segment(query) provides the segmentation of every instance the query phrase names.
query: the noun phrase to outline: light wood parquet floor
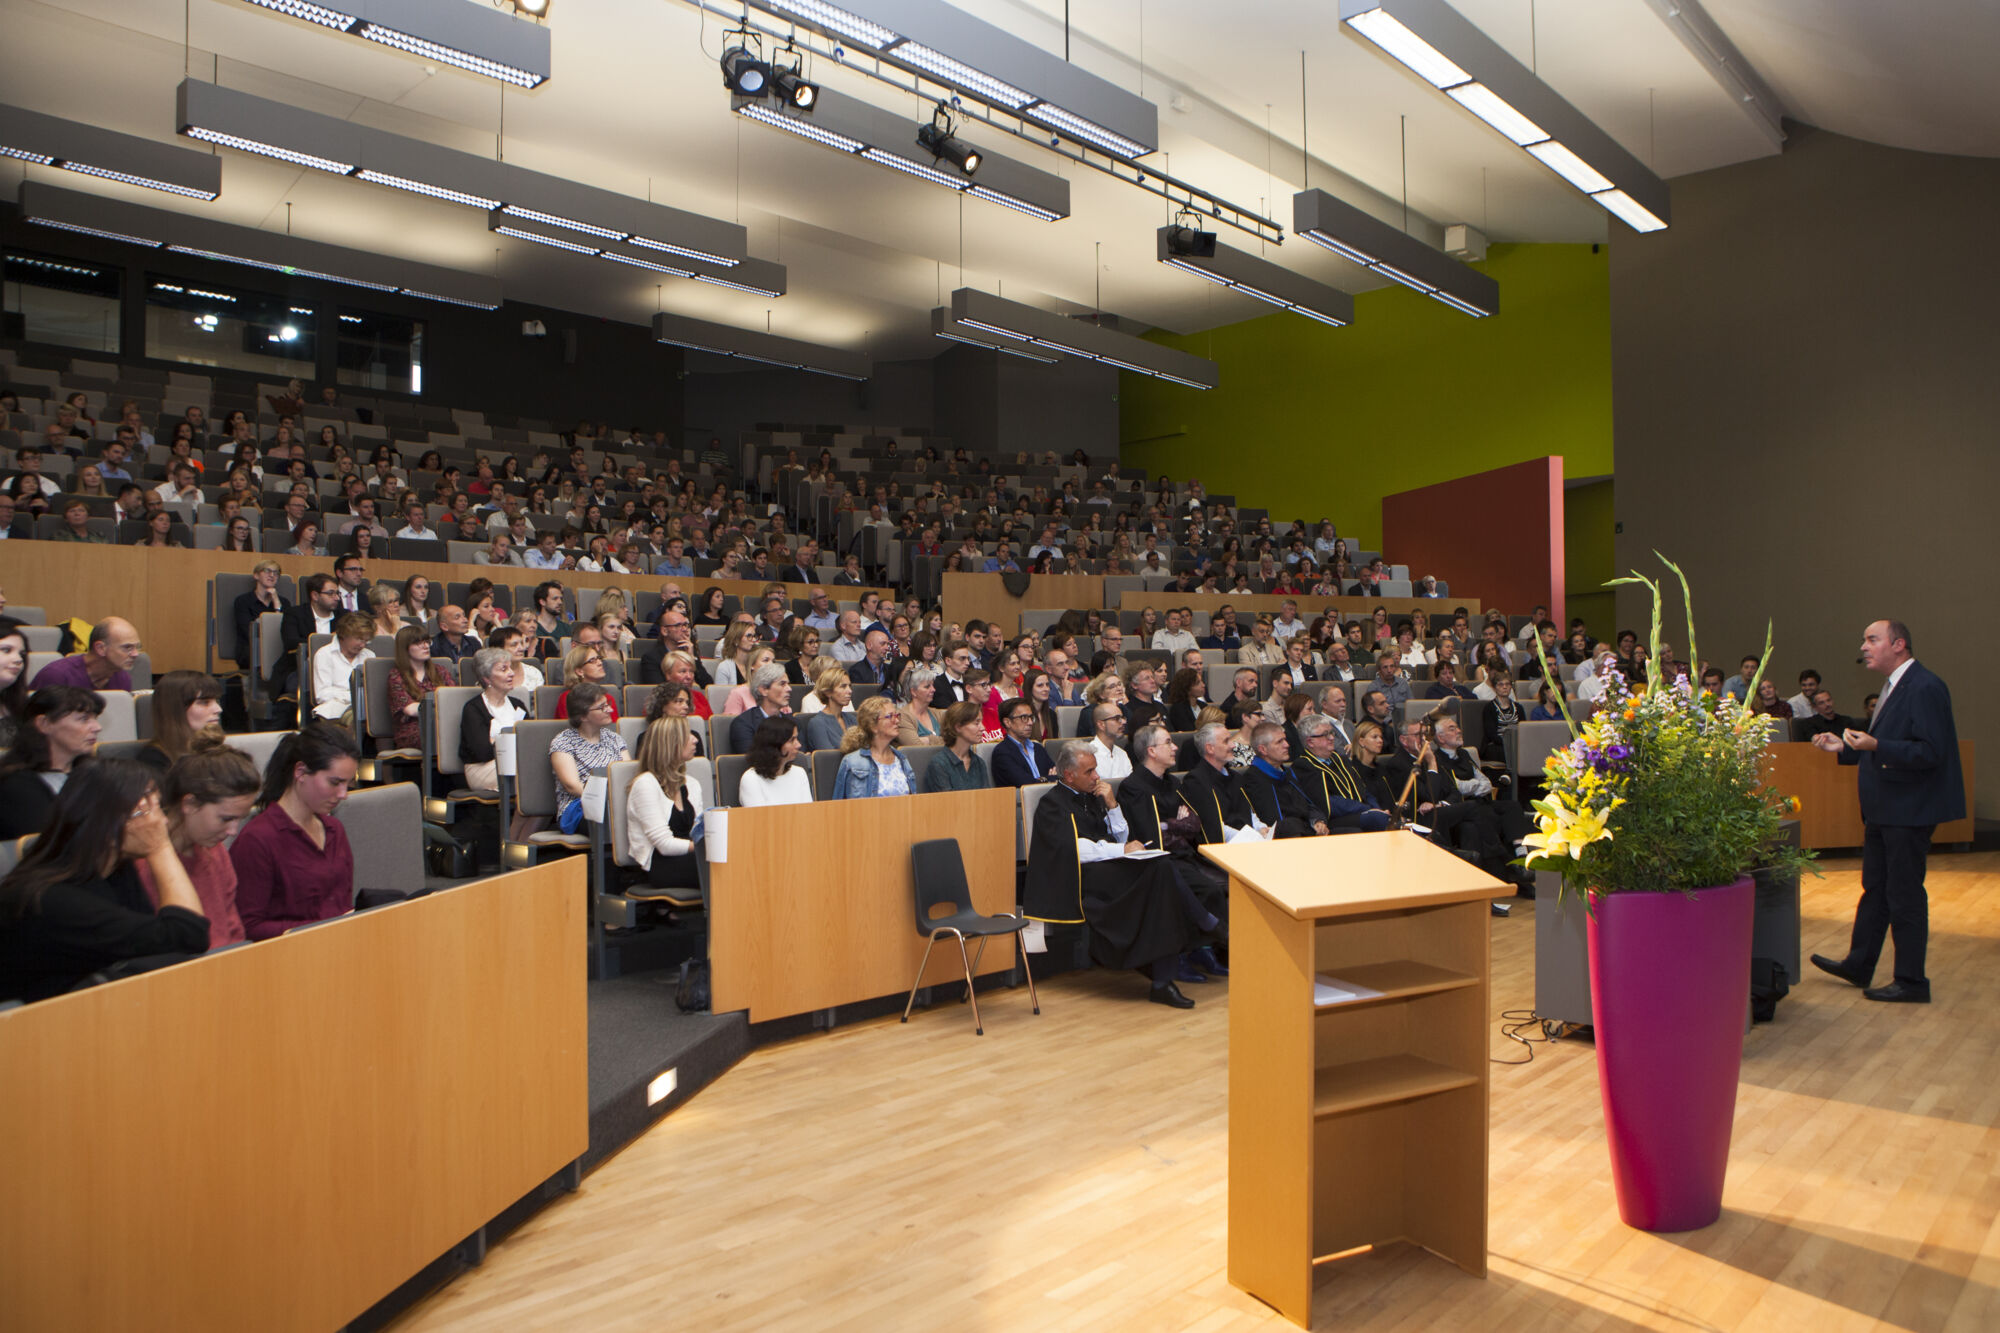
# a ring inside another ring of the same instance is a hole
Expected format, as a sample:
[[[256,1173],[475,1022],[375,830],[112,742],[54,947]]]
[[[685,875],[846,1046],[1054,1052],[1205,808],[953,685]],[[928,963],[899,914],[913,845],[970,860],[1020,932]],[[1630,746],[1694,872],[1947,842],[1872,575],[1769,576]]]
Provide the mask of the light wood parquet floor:
[[[1194,988],[1202,1003],[1185,1014],[1142,1003],[1139,978],[1090,972],[1045,986],[1042,1017],[1030,1016],[1025,989],[988,1000],[983,1039],[956,1004],[761,1048],[461,1276],[399,1320],[399,1333],[434,1330],[1200,1330],[1276,1330],[1292,1326],[1225,1280],[1226,984]],[[1316,1329],[1982,1331],[2000,1328],[2000,853],[1935,856],[1931,864],[1933,1006],[1884,1006],[1815,972],[1747,1040],[1723,1220],[1702,1232],[1654,1237],[1620,1224],[1608,1175],[1593,1055],[1587,1042],[1535,1046],[1533,1062],[1495,1068],[1491,1113],[1491,1276],[1482,1282],[1423,1252],[1396,1246],[1323,1266],[1312,1312]],[[1498,1011],[1532,1006],[1533,904],[1494,924],[1494,1057],[1518,1060],[1524,1049],[1498,1035]],[[1843,953],[1859,866],[1848,859],[1805,881],[1806,951]]]

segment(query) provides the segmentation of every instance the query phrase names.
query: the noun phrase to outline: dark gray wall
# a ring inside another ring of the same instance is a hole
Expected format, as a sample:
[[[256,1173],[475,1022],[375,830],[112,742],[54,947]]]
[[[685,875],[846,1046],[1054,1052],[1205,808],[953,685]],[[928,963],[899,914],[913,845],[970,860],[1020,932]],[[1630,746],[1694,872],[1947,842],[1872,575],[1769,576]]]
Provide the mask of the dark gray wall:
[[[690,354],[685,382],[685,422],[690,438],[729,437],[732,432],[755,429],[762,423],[780,422],[811,427],[819,425],[907,427],[920,428],[932,425],[932,363],[928,360],[877,362],[871,380],[861,383],[774,367],[745,367],[716,357]]]
[[[1065,460],[1077,448],[1106,461],[1117,458],[1119,372],[1101,364],[1068,360],[1045,366],[1017,357],[994,354],[999,362],[998,421],[997,449],[1003,455],[1054,450]]]
[[[1801,666],[1821,668],[1842,712],[1854,713],[1879,680],[1853,663],[1862,628],[1871,619],[1895,617],[1911,625],[1917,654],[1952,686],[1959,731],[1983,752],[1976,807],[1982,816],[2000,816],[2000,713],[1982,683],[1996,650],[1994,624],[2000,543],[1991,510],[2000,492],[2000,373],[1995,370],[2000,273],[1983,252],[2000,206],[2000,161],[1916,154],[1797,127],[1783,155],[1674,180],[1673,227],[1644,237],[1620,231],[1610,250],[1619,566],[1658,570],[1655,548],[1682,563],[1696,591],[1701,654],[1726,663],[1761,646],[1767,617],[1776,621],[1775,672],[1789,695]],[[1644,630],[1643,594],[1619,590],[1619,623]],[[1666,621],[1672,643],[1686,635],[1677,606]]]

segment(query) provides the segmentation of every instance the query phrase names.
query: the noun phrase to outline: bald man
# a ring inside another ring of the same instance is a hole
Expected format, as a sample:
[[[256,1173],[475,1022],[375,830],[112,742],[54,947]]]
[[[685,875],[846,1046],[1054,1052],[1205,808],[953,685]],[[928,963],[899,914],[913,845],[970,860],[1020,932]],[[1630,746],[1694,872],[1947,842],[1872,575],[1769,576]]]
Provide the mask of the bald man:
[[[130,670],[136,663],[142,647],[137,630],[127,621],[112,616],[93,626],[85,651],[63,658],[43,669],[32,683],[37,689],[55,685],[67,685],[88,690],[112,690],[129,691],[133,688]]]

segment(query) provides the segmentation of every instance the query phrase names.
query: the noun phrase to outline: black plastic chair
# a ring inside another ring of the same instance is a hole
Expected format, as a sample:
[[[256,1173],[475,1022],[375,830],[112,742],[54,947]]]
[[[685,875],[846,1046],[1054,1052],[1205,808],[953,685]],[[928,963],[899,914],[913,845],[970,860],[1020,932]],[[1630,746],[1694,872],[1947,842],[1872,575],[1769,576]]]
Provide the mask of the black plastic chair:
[[[987,916],[974,912],[957,839],[940,839],[917,842],[911,848],[916,928],[929,939],[901,1019],[906,1024],[937,938],[948,934],[957,940],[967,986],[965,1000],[970,1003],[975,1023],[975,1035],[984,1035],[974,990],[975,969],[989,937],[1019,934],[1028,924],[1025,917],[1009,914]],[[1032,1011],[1039,1016],[1039,1002],[1026,949],[1019,956],[1030,987]],[[968,937],[979,939],[979,948],[968,958],[964,944]],[[938,908],[949,909],[944,915],[935,914]]]

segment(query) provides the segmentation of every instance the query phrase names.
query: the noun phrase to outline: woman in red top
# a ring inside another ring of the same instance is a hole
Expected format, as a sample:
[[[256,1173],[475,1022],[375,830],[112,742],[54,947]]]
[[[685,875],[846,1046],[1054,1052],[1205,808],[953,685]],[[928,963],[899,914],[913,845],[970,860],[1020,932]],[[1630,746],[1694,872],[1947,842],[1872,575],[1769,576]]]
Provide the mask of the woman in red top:
[[[269,764],[261,794],[262,810],[248,823],[229,850],[237,875],[237,907],[249,939],[272,938],[290,929],[344,914],[352,909],[354,872],[352,852],[344,828],[332,815],[347,796],[358,766],[359,749],[350,731],[332,722],[315,719],[280,743]]]
[[[387,683],[389,707],[394,726],[393,744],[396,749],[419,748],[419,715],[422,700],[440,687],[454,683],[442,667],[432,660],[432,641],[422,626],[406,625],[395,633],[394,666]]]
[[[171,842],[194,887],[209,925],[209,948],[218,949],[247,938],[236,904],[237,874],[225,844],[238,832],[254,805],[262,780],[253,762],[244,752],[230,747],[219,730],[197,734],[190,750],[175,762],[165,777],[161,797]],[[149,899],[157,905],[161,899],[148,862],[139,862],[140,881]]]

